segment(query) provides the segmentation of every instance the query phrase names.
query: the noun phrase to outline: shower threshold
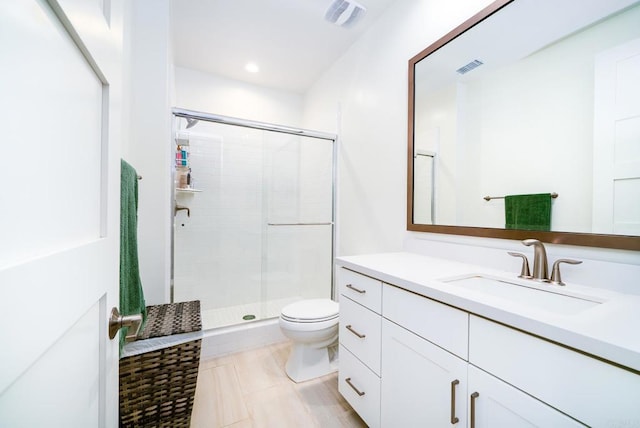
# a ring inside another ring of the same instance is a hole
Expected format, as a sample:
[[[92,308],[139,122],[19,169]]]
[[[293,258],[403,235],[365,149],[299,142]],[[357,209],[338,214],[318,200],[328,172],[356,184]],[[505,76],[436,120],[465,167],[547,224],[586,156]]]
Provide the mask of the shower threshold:
[[[224,327],[253,322],[261,320],[270,319],[279,317],[283,307],[289,304],[303,299],[302,297],[298,296],[282,299],[278,299],[262,302],[258,302],[228,307],[211,309],[202,309],[201,312],[203,326],[203,330],[207,330]]]

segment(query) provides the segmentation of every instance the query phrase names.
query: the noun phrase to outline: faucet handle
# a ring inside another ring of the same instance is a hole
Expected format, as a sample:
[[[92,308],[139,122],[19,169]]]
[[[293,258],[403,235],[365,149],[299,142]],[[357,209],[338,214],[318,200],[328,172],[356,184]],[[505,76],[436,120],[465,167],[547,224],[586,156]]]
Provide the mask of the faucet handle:
[[[520,275],[517,277],[529,279],[532,278],[530,271],[527,257],[524,254],[516,252],[508,252],[509,255],[516,257],[521,257],[522,259],[522,265]]]
[[[559,259],[554,262],[552,269],[552,273],[550,281],[553,284],[562,286],[566,284],[561,280],[560,267],[560,263],[574,264],[574,265],[583,263],[582,261],[571,259]]]

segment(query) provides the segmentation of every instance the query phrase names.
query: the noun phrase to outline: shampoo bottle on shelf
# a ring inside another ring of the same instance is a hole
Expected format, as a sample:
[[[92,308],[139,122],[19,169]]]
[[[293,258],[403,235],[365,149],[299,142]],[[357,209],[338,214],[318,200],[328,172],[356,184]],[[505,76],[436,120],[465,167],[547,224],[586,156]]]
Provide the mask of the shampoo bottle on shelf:
[[[187,176],[188,172],[185,167],[180,166],[176,166],[176,187],[180,189],[186,189],[187,187]]]

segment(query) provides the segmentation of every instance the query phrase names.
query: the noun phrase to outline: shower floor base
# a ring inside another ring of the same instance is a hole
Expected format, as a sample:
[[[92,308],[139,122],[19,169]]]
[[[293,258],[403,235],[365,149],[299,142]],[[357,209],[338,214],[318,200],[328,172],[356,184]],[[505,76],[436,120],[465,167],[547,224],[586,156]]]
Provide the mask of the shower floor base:
[[[201,309],[201,313],[203,328],[205,330],[231,326],[261,320],[279,317],[283,307],[291,303],[302,300],[302,297],[290,297],[292,298],[278,299],[263,302],[259,302],[240,305],[222,308],[210,309]]]

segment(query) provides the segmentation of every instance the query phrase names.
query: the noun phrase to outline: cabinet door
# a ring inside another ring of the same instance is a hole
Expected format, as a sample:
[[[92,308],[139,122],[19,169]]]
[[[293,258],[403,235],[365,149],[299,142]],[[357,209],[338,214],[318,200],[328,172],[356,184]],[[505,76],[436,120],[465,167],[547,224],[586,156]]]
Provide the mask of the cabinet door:
[[[469,364],[468,371],[469,416],[470,427],[481,428],[489,427],[494,428],[507,427],[511,428],[522,427],[552,427],[556,428],[569,427],[582,427],[585,426],[540,401],[526,394],[493,376]]]
[[[467,363],[459,358],[426,340],[385,319],[383,323],[382,336],[382,357],[381,426],[386,427],[466,427],[467,421],[467,401],[466,397],[467,387]]]
[[[640,427],[640,376],[616,366],[494,322],[472,315],[470,319],[469,354],[470,363],[514,386],[545,403],[567,414],[589,426],[598,427],[629,426]]]

